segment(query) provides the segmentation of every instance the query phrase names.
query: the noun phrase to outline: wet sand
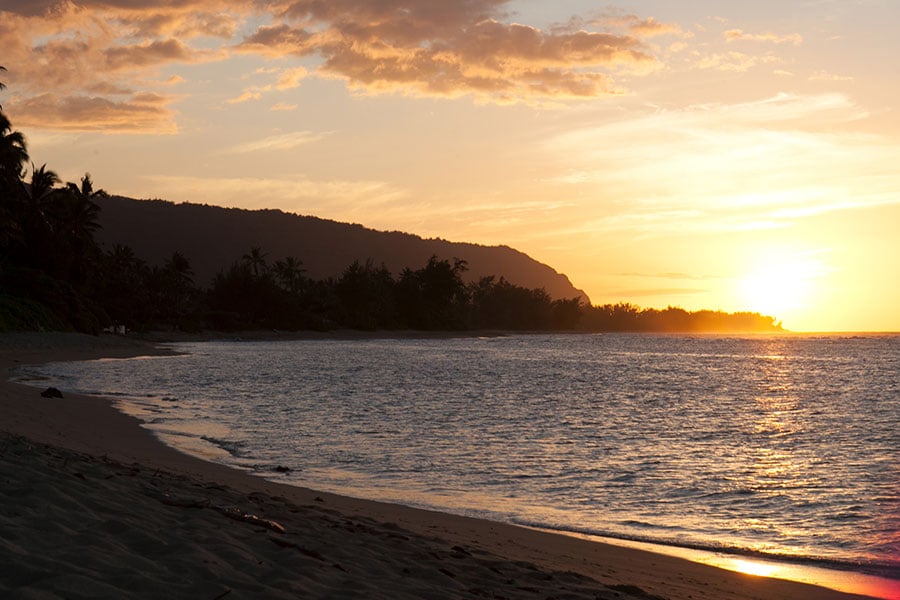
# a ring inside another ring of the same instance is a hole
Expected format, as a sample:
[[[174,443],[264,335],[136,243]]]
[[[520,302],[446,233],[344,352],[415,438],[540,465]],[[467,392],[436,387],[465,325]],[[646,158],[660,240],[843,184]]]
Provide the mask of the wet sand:
[[[146,343],[113,336],[90,337],[73,334],[0,334],[0,507],[0,596],[8,598],[527,598],[785,600],[831,600],[864,598],[810,585],[737,573],[670,556],[488,521],[339,496],[273,482],[185,455],[161,443],[134,418],[118,412],[107,399],[65,393],[63,399],[43,398],[37,388],[7,382],[9,369],[18,364],[151,354],[165,351]]]

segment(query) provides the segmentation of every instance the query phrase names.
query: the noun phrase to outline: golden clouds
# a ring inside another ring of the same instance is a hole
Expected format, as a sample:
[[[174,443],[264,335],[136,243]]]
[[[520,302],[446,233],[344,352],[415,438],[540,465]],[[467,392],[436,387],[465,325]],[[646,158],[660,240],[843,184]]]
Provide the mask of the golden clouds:
[[[16,118],[18,124],[28,127],[74,131],[99,131],[133,133],[150,131],[160,134],[176,133],[177,129],[172,115],[167,108],[168,98],[151,93],[139,93],[120,101],[100,97],[78,96],[57,97],[51,94],[43,94],[29,98],[17,107]]]
[[[803,40],[801,35],[797,34],[779,35],[772,32],[767,32],[759,34],[753,34],[745,32],[740,29],[731,29],[724,32],[724,37],[728,42],[739,41],[769,42],[776,44],[782,44],[786,43],[794,45],[800,45]]]
[[[373,2],[369,0],[129,0],[7,0],[0,11],[0,42],[10,74],[17,114],[36,124],[47,107],[46,94],[53,94],[55,105],[68,107],[67,116],[85,118],[84,123],[69,123],[68,128],[95,128],[102,122],[117,131],[121,123],[131,130],[141,123],[151,131],[168,130],[174,120],[164,103],[149,112],[132,102],[136,92],[158,92],[172,77],[185,77],[171,69],[230,58],[237,53],[290,63],[280,68],[278,81],[234,93],[228,103],[238,103],[298,87],[305,78],[312,76],[341,79],[355,90],[446,97],[470,95],[487,102],[539,101],[545,99],[591,98],[619,92],[614,73],[645,72],[660,65],[643,38],[677,32],[677,28],[649,19],[628,16],[619,24],[583,23],[577,30],[549,31],[509,21],[509,0],[402,0]],[[120,114],[127,109],[145,115],[134,123],[107,118],[113,108]],[[88,116],[91,107],[99,111],[96,119]],[[60,119],[50,119],[45,125],[52,128]]]
[[[524,24],[502,22],[500,9],[506,2],[487,0],[437,3],[425,0],[379,3],[352,0],[324,3],[309,0],[292,3],[283,12],[286,21],[260,27],[239,46],[239,50],[273,56],[322,56],[321,75],[345,79],[351,87],[372,91],[396,91],[421,95],[452,97],[467,94],[494,101],[530,100],[543,98],[594,97],[616,92],[608,69],[634,68],[644,70],[657,64],[649,49],[635,35],[588,31],[547,32]],[[633,23],[648,33],[663,34],[664,24],[651,20]]]

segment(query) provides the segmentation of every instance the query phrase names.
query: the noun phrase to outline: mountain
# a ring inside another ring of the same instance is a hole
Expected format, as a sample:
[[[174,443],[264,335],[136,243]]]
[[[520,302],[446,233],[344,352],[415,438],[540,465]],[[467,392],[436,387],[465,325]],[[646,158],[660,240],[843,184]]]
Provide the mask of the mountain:
[[[116,196],[98,199],[102,209],[99,221],[102,226],[96,237],[107,250],[118,244],[130,245],[137,256],[152,264],[160,264],[178,250],[190,260],[196,284],[209,285],[216,273],[238,260],[254,246],[260,247],[270,263],[291,255],[301,260],[310,278],[319,279],[338,276],[354,261],[372,259],[376,265],[383,263],[396,276],[406,267],[419,269],[434,255],[441,259],[458,258],[467,261],[469,269],[464,278],[470,282],[489,275],[504,276],[510,283],[529,288],[543,288],[555,299],[580,297],[589,304],[588,295],[573,286],[566,276],[518,251],[506,246],[486,246],[435,239],[425,239],[408,233],[375,231],[358,225],[287,213],[279,210],[248,210],[187,203],[178,204],[161,200],[138,200]]]

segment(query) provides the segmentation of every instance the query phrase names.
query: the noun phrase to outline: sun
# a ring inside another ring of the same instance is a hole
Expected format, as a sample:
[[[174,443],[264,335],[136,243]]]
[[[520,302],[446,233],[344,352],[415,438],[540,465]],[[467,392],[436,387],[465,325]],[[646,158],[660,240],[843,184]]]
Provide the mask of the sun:
[[[784,320],[788,314],[811,308],[814,303],[819,280],[822,276],[823,270],[822,264],[815,257],[776,254],[757,258],[751,271],[741,279],[739,293],[742,304],[747,310],[775,317]]]

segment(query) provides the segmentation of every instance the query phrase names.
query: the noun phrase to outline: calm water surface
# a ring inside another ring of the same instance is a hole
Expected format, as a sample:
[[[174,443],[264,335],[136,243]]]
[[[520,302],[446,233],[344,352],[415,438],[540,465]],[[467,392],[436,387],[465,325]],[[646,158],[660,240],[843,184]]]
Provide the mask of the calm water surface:
[[[691,547],[798,558],[900,579],[900,336],[753,337],[616,335],[548,335],[489,338],[263,342],[211,342],[175,345],[186,356],[53,364],[29,369],[23,376],[46,375],[68,389],[119,396],[127,409],[138,414],[169,443],[201,456],[314,488],[554,529]],[[278,464],[294,470],[283,477],[272,472]]]

